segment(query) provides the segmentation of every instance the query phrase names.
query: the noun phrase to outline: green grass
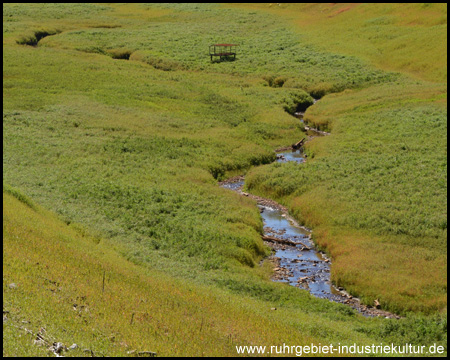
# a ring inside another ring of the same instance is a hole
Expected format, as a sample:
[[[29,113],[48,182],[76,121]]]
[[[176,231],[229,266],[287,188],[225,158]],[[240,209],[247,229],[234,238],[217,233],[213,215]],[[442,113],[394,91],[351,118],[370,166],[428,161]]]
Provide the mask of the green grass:
[[[315,139],[307,145],[308,161],[300,167],[293,164],[273,164],[253,170],[247,177],[247,186],[250,191],[271,196],[288,205],[300,221],[316,229],[316,241],[334,257],[332,277],[335,282],[342,285],[369,303],[377,298],[393,311],[418,311],[431,312],[445,308],[447,300],[446,270],[447,264],[447,212],[446,205],[447,191],[446,178],[447,168],[446,135],[447,131],[446,86],[439,84],[425,84],[405,81],[401,83],[376,86],[363,90],[327,96],[307,111],[305,119],[316,127],[331,131],[332,135]]]
[[[391,64],[381,64],[367,48],[367,39],[377,31],[367,26],[353,48],[347,34],[351,10],[340,12],[325,28],[340,36],[346,47],[330,47],[330,36],[318,36],[316,29],[328,19],[326,11],[319,17],[318,5],[308,8],[305,26],[298,27],[296,14],[287,19],[282,9],[263,12],[265,5],[240,9],[211,4],[6,4],[3,9],[3,123],[4,209],[10,211],[3,225],[8,240],[4,252],[4,298],[26,319],[34,316],[33,327],[50,326],[55,337],[63,336],[64,320],[74,311],[66,307],[81,289],[92,297],[96,309],[89,327],[72,321],[69,328],[87,345],[105,354],[124,355],[126,350],[146,342],[156,352],[169,355],[234,355],[233,342],[306,344],[310,342],[445,341],[446,337],[446,102],[446,90],[441,61],[418,69],[394,64],[402,56],[408,61],[413,53],[393,55]],[[333,280],[370,304],[378,297],[383,307],[407,314],[412,311],[431,314],[427,316],[410,314],[400,322],[363,319],[345,307],[308,297],[302,290],[270,282],[270,264],[260,262],[268,252],[261,241],[262,223],[254,202],[217,186],[217,180],[249,171],[247,184],[254,192],[269,195],[288,205],[298,219],[314,228],[315,240],[333,256]],[[143,310],[117,295],[109,307],[98,293],[98,272],[107,267],[115,275],[115,294],[123,293],[134,299],[145,297],[152,282],[161,294],[150,309],[158,309],[158,321],[135,328],[128,326],[131,312]],[[331,131],[332,135],[309,142],[307,164],[270,164],[276,158],[273,149],[293,143],[304,137],[299,121],[288,114],[312,104],[311,96],[322,99],[306,111],[305,119],[316,126]],[[12,326],[4,325],[4,355],[43,354]],[[446,37],[433,7],[425,12],[423,24],[409,26],[417,36],[404,38],[417,46],[432,27],[438,43]],[[209,44],[231,40],[241,45],[236,62],[211,63],[207,52]],[[35,284],[35,276],[58,279],[71,295],[56,297]],[[200,303],[212,303],[208,317],[221,324],[209,334],[192,336],[204,321]],[[36,225],[48,221],[49,233],[41,226],[32,252],[26,242],[14,245],[17,234],[34,234]],[[54,270],[34,268],[36,276],[18,260],[25,257],[30,265],[39,256],[55,263]],[[96,256],[86,258],[85,268],[96,273],[96,283],[80,267],[82,257],[92,251]],[[108,339],[116,330],[129,346],[114,346]],[[385,30],[403,33],[404,25],[396,19]],[[10,282],[27,284],[16,292],[8,291]],[[51,251],[59,251],[70,265],[51,257]],[[387,6],[370,5],[378,11],[398,11]],[[157,336],[166,329],[170,336],[166,343]],[[443,46],[437,46],[429,58],[436,59]],[[46,317],[55,306],[61,306],[49,321]],[[64,281],[61,269],[74,276]],[[29,206],[21,208],[10,194]],[[73,244],[76,254],[66,247],[69,238]],[[40,301],[46,310],[36,316]],[[14,212],[30,219],[25,224]],[[192,320],[192,329],[181,326]],[[38,203],[59,217],[40,209]],[[361,21],[367,21],[366,5]],[[394,44],[386,42],[386,52]],[[275,306],[281,311],[266,311]]]
[[[248,59],[231,64],[209,64],[198,46],[192,47],[187,43],[174,59],[195,70],[179,73],[148,66],[144,56],[141,61],[116,61],[105,55],[75,50],[82,44],[109,51],[101,42],[108,42],[114,50],[120,48],[119,40],[127,39],[127,48],[132,49],[139,43],[142,49],[148,49],[148,40],[157,41],[144,30],[123,26],[119,28],[101,28],[64,32],[43,39],[37,48],[7,44],[4,59],[6,64],[4,86],[7,92],[4,116],[4,131],[9,140],[5,144],[5,164],[21,163],[19,167],[7,166],[3,180],[19,186],[41,203],[54,209],[69,221],[82,222],[131,247],[127,255],[141,262],[160,261],[161,254],[197,265],[199,256],[207,263],[223,263],[224,257],[252,266],[263,255],[257,232],[261,228],[254,209],[250,223],[244,220],[248,215],[235,215],[240,204],[231,209],[216,202],[229,204],[227,191],[215,189],[213,178],[222,179],[229,173],[241,172],[252,166],[273,161],[275,156],[272,149],[298,140],[301,135],[298,123],[283,110],[294,111],[297,103],[312,101],[303,90],[285,87],[276,88],[268,87],[262,77],[251,75],[246,82],[239,77],[224,74],[217,78],[217,72],[227,72],[238,66],[241,73],[247,72],[252,60]],[[155,26],[165,35],[157,38],[161,47],[180,30],[171,22],[156,22],[147,31],[155,32]],[[365,77],[374,74],[382,79],[385,75],[365,67],[354,58],[347,66],[360,68]],[[309,51],[314,65],[321,57],[331,65],[333,56]],[[197,22],[204,11],[178,15]],[[243,229],[248,229],[245,242],[234,238]],[[211,69],[200,72],[197,65],[200,61]],[[44,18],[47,10],[52,18],[52,5],[43,9]],[[245,243],[244,248],[234,248],[235,243]],[[298,46],[292,32],[286,34]],[[269,20],[262,17],[262,30]],[[277,40],[272,38],[269,47],[275,46]],[[188,53],[195,56],[195,61],[189,61]],[[210,24],[202,24],[202,34]],[[249,25],[242,20],[242,31]],[[135,20],[131,25],[138,26],[141,20]],[[19,67],[12,59],[21,59]],[[336,71],[332,68],[323,78]],[[269,53],[270,59],[279,58]],[[258,68],[263,75],[264,66]]]
[[[326,4],[298,4],[286,3],[279,6],[275,4],[234,4],[233,7],[242,8],[246,11],[263,11],[283,18],[295,25],[308,40],[308,42],[339,54],[354,56],[368,61],[381,69],[406,73],[423,80],[438,82],[446,82],[447,74],[447,3],[434,3],[386,4],[382,6],[375,4],[340,4],[336,3]]]
[[[103,28],[93,27],[94,16],[88,16],[76,26],[74,19],[64,22],[54,19],[53,5],[45,5],[39,10],[40,20],[46,20],[63,27],[64,31],[58,35],[45,38],[39,46],[75,50],[92,53],[105,53],[110,50],[125,48],[136,53],[129,58],[136,58],[163,70],[171,70],[188,69],[205,73],[224,73],[237,75],[286,77],[287,85],[303,88],[310,91],[324,83],[328,86],[327,91],[336,91],[369,83],[381,82],[396,75],[374,70],[355,57],[335,54],[320,50],[309,44],[307,38],[299,35],[289,24],[277,21],[274,17],[252,11],[238,11],[211,4],[196,7],[189,6],[187,11],[179,4],[160,4],[146,5],[141,4],[130,6],[131,14],[123,14],[124,5],[111,5],[110,11],[102,11],[102,5],[91,12],[106,18],[111,27]],[[239,61],[222,63],[211,63],[207,55],[208,47],[211,43],[230,38],[239,45]],[[14,17],[14,7],[4,10],[9,16]],[[6,29],[8,35],[7,39],[15,37],[14,30]],[[34,14],[31,6],[26,14],[31,18]],[[228,27],[218,26],[222,24],[233,23]],[[73,5],[74,11],[79,11],[78,6]],[[245,35],[252,32],[251,38]],[[186,27],[186,22],[192,26]]]
[[[93,236],[75,224],[67,225],[54,215],[35,205],[33,209],[16,193],[12,196],[4,191],[3,198],[3,309],[7,319],[3,324],[3,356],[49,356],[48,346],[40,346],[33,343],[39,331],[49,343],[61,342],[67,347],[77,343],[78,348],[62,354],[66,356],[91,356],[84,349],[92,350],[96,356],[127,356],[131,350],[156,352],[160,356],[201,356],[236,355],[235,346],[250,345],[333,343],[367,345],[390,341],[400,345],[404,341],[420,344],[436,343],[444,346],[446,339],[446,318],[438,315],[432,319],[417,317],[402,320],[368,319],[356,315],[344,305],[321,301],[296,288],[271,283],[268,279],[253,282],[253,287],[264,287],[272,293],[273,300],[244,296],[241,289],[235,293],[179,280],[167,275],[163,269],[157,270],[135,265],[117,254],[117,246],[106,239]]]

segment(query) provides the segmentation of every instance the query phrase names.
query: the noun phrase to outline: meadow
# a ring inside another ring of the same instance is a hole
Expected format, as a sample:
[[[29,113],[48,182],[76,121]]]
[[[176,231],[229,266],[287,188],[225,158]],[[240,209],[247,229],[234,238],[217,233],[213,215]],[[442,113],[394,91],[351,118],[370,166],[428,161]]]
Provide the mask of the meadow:
[[[312,6],[308,23],[300,26],[282,9],[266,8],[262,5],[166,4],[5,4],[3,8],[3,90],[4,288],[4,300],[11,318],[4,326],[4,355],[44,354],[46,350],[36,346],[13,325],[26,318],[36,331],[43,325],[66,343],[77,341],[104,354],[119,355],[148,343],[148,349],[166,355],[234,355],[234,344],[337,342],[369,344],[379,342],[446,343],[446,83],[440,63],[414,71],[407,66],[380,63],[376,57],[362,56],[362,47],[335,49],[315,31],[323,20]],[[217,186],[217,180],[248,172],[247,185],[252,192],[271,197],[288,206],[296,218],[314,229],[315,241],[333,257],[333,280],[369,304],[378,297],[383,307],[407,316],[399,321],[363,318],[347,307],[312,298],[302,290],[270,282],[271,264],[260,261],[270,253],[261,241],[262,223],[254,202]],[[304,120],[333,134],[307,143],[308,162],[300,166],[273,163],[276,148],[292,144],[304,136],[299,121],[290,114],[311,105],[313,97],[322,99],[307,110]],[[241,44],[236,62],[209,62],[208,45],[226,39]],[[413,29],[432,28],[439,40],[446,39],[446,24],[433,19]],[[81,316],[71,308],[74,297],[89,298],[91,312]],[[99,284],[104,269],[108,269],[111,290],[106,301]],[[62,284],[63,292],[53,289],[42,277]],[[330,29],[349,24],[345,19],[333,19]],[[139,321],[129,323],[132,312],[139,314]],[[393,20],[388,26],[407,32]],[[7,287],[12,282],[19,284],[18,290]]]
[[[446,307],[447,279],[446,275],[447,259],[446,173],[447,169],[446,144],[446,110],[442,98],[443,86],[431,85],[426,89],[412,84],[407,92],[401,87],[379,86],[353,93],[330,95],[305,114],[306,119],[320,128],[331,129],[332,136],[317,138],[307,144],[308,161],[301,166],[272,164],[251,171],[247,179],[248,190],[275,198],[286,204],[302,223],[315,229],[315,238],[318,244],[335,258],[332,275],[333,281],[344,286],[370,304],[376,299],[396,313],[403,310],[432,312]],[[392,121],[400,115],[401,123]]]
[[[4,311],[3,336],[3,356],[48,356],[48,347],[54,342],[61,342],[67,347],[77,343],[77,348],[61,353],[65,356],[128,356],[145,351],[156,352],[158,356],[205,356],[236,355],[235,346],[252,345],[331,343],[369,345],[380,341],[409,342],[428,345],[431,341],[445,347],[446,319],[438,315],[432,318],[411,317],[403,321],[380,319],[367,319],[356,315],[346,306],[319,300],[292,287],[260,281],[258,285],[254,280],[252,286],[263,286],[275,296],[271,300],[245,295],[168,276],[163,269],[148,268],[134,264],[118,254],[115,244],[103,238],[99,240],[72,224],[68,226],[53,214],[43,209],[16,189],[6,187],[3,195],[4,271],[3,307]],[[34,345],[38,333],[47,343]],[[270,272],[268,267],[261,272]]]

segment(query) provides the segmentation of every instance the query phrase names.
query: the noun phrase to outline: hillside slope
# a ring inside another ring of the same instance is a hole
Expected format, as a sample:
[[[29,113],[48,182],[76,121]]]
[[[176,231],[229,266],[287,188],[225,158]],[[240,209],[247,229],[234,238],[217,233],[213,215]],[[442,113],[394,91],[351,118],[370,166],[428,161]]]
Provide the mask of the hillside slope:
[[[356,316],[343,305],[322,302],[314,298],[295,295],[296,289],[280,286],[278,291],[287,299],[291,298],[290,306],[277,302],[263,301],[213,288],[191,284],[172,278],[159,271],[149,271],[122,258],[108,241],[89,234],[78,225],[67,225],[10,187],[3,194],[3,314],[3,356],[50,356],[49,348],[56,341],[68,348],[76,343],[76,348],[60,353],[65,356],[126,356],[145,351],[155,352],[160,356],[236,356],[236,346],[325,343],[338,342],[345,344],[356,342],[362,346],[381,341],[413,341],[425,343],[443,335],[443,319],[435,320],[416,319],[402,320],[366,319]],[[408,336],[401,338],[399,329]]]
[[[447,160],[446,5],[396,4],[231,4],[3,4],[3,59],[4,303],[4,355],[47,355],[47,347],[32,344],[40,328],[45,327],[48,339],[82,347],[66,355],[90,355],[82,348],[106,355],[131,355],[127,351],[154,351],[161,355],[236,355],[235,345],[306,345],[312,343],[371,344],[378,343],[445,344],[447,289]],[[348,307],[311,297],[306,291],[271,281],[274,265],[264,260],[270,251],[261,240],[263,226],[256,203],[218,186],[217,181],[245,173],[250,192],[270,197],[286,205],[298,220],[313,228],[314,240],[332,257],[332,280],[372,306],[376,298],[383,308],[406,316],[399,321],[363,318]],[[331,131],[331,136],[313,138],[304,146],[309,159],[302,165],[271,163],[277,158],[274,149],[291,144],[304,137],[303,126],[291,113],[309,106],[303,118],[312,126]],[[241,44],[236,61],[209,61],[208,45],[227,41]]]

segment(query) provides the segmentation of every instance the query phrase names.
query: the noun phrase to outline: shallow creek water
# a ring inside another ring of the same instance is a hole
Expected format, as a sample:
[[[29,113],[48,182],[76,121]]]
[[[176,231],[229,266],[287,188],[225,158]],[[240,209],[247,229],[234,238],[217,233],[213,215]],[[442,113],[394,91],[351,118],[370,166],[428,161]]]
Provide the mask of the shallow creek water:
[[[273,280],[286,283],[306,290],[316,297],[329,299],[331,301],[347,304],[366,316],[380,316],[388,318],[400,318],[398,316],[374,307],[361,304],[359,299],[351,296],[342,288],[336,288],[330,281],[331,261],[323,252],[317,250],[315,245],[311,238],[312,231],[301,226],[289,215],[286,208],[269,199],[265,199],[242,191],[245,179],[241,176],[221,182],[219,186],[235,191],[244,196],[252,198],[257,202],[264,224],[264,235],[272,239],[288,240],[282,243],[275,241],[264,241],[275,251],[271,258],[276,265],[274,269],[275,274]],[[300,164],[305,161],[301,150],[277,152],[277,162],[283,162],[293,161]]]
[[[305,161],[305,159],[301,151],[302,150],[296,150],[294,151],[277,153],[277,162],[287,162],[292,161],[296,162],[301,163]]]
[[[344,302],[349,299],[346,294],[341,292],[332,285],[330,279],[330,260],[321,252],[316,249],[311,237],[311,232],[310,230],[300,226],[276,203],[242,192],[244,181],[240,180],[233,182],[222,183],[221,186],[256,199],[258,204],[264,224],[264,235],[292,242],[293,245],[273,242],[268,244],[275,252],[272,257],[276,264],[274,281],[285,282],[289,284],[309,291],[312,295],[340,302]],[[299,151],[293,152],[283,152],[284,160],[278,159],[279,162],[295,161],[300,163],[304,161]]]

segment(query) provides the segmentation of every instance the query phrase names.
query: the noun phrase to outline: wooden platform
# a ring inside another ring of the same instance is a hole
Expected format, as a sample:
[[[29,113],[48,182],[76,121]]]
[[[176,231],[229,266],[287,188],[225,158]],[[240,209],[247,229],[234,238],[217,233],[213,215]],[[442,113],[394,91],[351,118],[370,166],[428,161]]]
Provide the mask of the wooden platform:
[[[220,57],[221,62],[222,60],[223,59],[232,57],[234,61],[236,58],[237,51],[236,50],[237,44],[215,44],[209,46],[209,54],[212,62],[214,56],[215,57]]]

